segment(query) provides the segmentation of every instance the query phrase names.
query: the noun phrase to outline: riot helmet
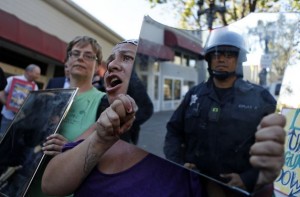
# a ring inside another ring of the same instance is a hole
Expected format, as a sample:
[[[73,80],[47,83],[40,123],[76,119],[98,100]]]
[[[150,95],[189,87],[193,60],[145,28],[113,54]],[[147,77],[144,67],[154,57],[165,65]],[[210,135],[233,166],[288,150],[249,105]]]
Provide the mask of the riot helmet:
[[[220,28],[218,29],[212,30],[209,36],[208,40],[204,49],[205,54],[204,55],[205,58],[208,63],[208,71],[211,77],[214,77],[218,79],[225,79],[229,77],[234,75],[238,77],[243,77],[243,68],[242,64],[247,60],[246,56],[247,52],[246,45],[245,41],[241,35],[233,31],[229,30],[226,28]],[[237,58],[237,63],[235,71],[231,72],[223,71],[216,71],[211,69],[211,57],[212,53],[218,53],[220,52],[235,55]]]

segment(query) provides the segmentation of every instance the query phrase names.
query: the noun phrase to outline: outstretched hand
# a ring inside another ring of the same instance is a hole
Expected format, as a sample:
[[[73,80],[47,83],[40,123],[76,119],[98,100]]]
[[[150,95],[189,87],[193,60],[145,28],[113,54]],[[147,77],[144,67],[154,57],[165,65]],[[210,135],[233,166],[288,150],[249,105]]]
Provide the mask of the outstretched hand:
[[[276,179],[280,172],[284,164],[284,153],[285,133],[284,127],[286,123],[286,120],[284,116],[277,114],[272,114],[263,118],[259,126],[255,136],[256,141],[250,150],[251,157],[250,158],[250,162],[252,165],[260,170],[259,176],[257,182],[257,187],[268,184],[272,183]]]
[[[97,128],[96,130],[100,141],[110,141],[112,142],[117,140],[121,134],[127,131],[132,125],[135,119],[135,114],[137,110],[137,106],[135,102],[130,96],[122,94],[121,93],[103,113],[102,113],[97,121]]]

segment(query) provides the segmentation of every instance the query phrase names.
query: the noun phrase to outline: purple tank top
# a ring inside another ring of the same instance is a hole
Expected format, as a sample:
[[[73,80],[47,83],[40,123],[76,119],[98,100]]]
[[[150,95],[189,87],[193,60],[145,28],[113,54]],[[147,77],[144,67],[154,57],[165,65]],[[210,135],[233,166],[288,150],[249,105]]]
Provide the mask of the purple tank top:
[[[104,174],[98,171],[95,167],[90,174],[74,194],[75,197],[84,197],[88,196],[91,197],[95,196],[112,197],[167,197],[171,196],[182,197],[192,197],[194,196],[201,197],[201,186],[199,176],[191,172],[168,161],[162,159],[154,155],[150,154],[134,166],[122,172],[114,174]]]

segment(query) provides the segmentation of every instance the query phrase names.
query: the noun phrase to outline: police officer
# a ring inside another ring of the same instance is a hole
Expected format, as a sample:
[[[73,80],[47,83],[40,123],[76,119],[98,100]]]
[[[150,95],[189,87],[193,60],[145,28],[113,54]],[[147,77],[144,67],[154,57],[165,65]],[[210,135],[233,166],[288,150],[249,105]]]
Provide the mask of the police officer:
[[[167,124],[167,134],[165,140],[164,151],[167,159],[183,164],[188,167],[195,166],[200,172],[227,183],[234,186],[240,187],[249,191],[253,191],[258,175],[258,170],[252,168],[249,159],[249,150],[255,139],[254,135],[261,120],[265,115],[275,112],[276,102],[267,90],[259,86],[243,80],[243,74],[242,63],[246,61],[246,55],[247,51],[244,39],[238,34],[227,29],[213,30],[205,48],[205,58],[208,64],[208,70],[210,77],[207,82],[203,82],[189,90],[184,99]]]

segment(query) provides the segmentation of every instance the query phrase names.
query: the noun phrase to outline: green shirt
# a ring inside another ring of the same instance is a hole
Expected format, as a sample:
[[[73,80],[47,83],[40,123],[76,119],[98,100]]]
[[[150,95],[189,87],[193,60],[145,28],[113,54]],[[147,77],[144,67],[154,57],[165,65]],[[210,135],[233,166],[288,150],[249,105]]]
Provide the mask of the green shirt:
[[[64,120],[63,120],[58,132],[65,137],[70,141],[73,141],[91,126],[95,122],[98,117],[96,117],[98,107],[102,98],[106,93],[99,91],[94,87],[88,91],[75,96],[74,100]],[[48,195],[43,194],[41,190],[41,182],[43,173],[47,164],[44,162],[39,168],[36,174],[28,191],[26,196],[33,197],[45,197]]]
[[[100,103],[101,99],[105,94],[105,93],[99,91],[95,88],[93,87],[92,89],[79,95],[75,97],[70,109],[62,123],[58,132],[65,137],[70,141],[73,141],[85,131],[95,122],[98,117],[96,117],[97,110]]]

